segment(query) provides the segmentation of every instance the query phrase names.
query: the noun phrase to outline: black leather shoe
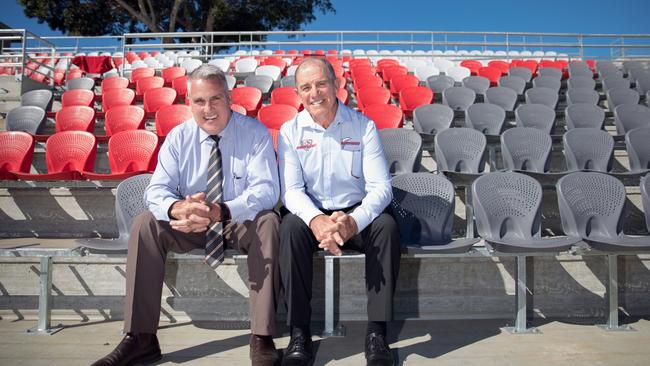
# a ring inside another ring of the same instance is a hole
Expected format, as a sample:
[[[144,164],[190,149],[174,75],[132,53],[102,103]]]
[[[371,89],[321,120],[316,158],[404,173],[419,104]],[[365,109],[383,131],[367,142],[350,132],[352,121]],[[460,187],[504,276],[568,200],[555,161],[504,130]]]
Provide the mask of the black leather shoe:
[[[367,361],[367,365],[372,366],[392,366],[394,363],[393,356],[384,336],[380,333],[372,332],[366,336],[365,347],[365,356]]]
[[[162,357],[158,340],[155,334],[146,334],[142,333],[133,335],[128,333],[111,353],[91,365],[92,366],[125,366],[134,365],[137,363],[145,364],[157,361]]]
[[[274,344],[272,336],[261,336],[252,334],[250,338],[250,356],[252,365],[257,366],[277,366],[280,362],[280,358]]]
[[[284,354],[282,365],[285,366],[305,366],[310,364],[312,357],[312,341],[310,336],[299,335],[297,336],[292,336],[289,344]]]

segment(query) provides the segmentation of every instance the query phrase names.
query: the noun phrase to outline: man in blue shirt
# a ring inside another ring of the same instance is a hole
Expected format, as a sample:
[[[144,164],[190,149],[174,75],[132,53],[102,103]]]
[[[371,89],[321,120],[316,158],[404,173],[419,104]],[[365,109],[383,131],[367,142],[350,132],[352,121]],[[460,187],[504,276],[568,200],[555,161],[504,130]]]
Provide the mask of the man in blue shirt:
[[[283,360],[284,365],[307,365],[312,357],[311,333],[309,326],[311,315],[310,307],[313,264],[313,252],[320,248],[341,256],[341,247],[366,253],[366,273],[368,326],[364,352],[370,365],[392,365],[393,359],[386,341],[386,322],[392,320],[392,308],[395,283],[398,274],[400,257],[399,234],[395,220],[384,211],[392,197],[389,169],[375,124],[364,116],[348,108],[337,100],[338,83],[331,65],[323,58],[307,58],[298,67],[295,74],[297,92],[305,108],[295,118],[282,126],[278,143],[283,206],[290,212],[283,216],[280,231],[280,268],[287,306],[287,321],[291,328],[291,339]]]
[[[257,121],[230,110],[230,97],[225,76],[221,70],[212,65],[202,65],[189,76],[188,93],[193,118],[176,127],[168,134],[160,151],[158,164],[145,194],[149,210],[134,219],[130,235],[127,262],[127,281],[124,331],[128,334],[111,354],[98,361],[95,365],[121,365],[154,361],[162,357],[155,333],[158,327],[165,260],[167,252],[185,252],[206,247],[206,230],[221,221],[226,244],[248,255],[251,330],[250,345],[251,362],[255,365],[275,365],[279,363],[279,357],[272,338],[275,330],[276,297],[280,279],[277,263],[279,243],[278,239],[279,217],[272,209],[278,201],[279,191],[277,168],[272,141],[266,128]],[[214,203],[206,201],[207,172],[219,164],[208,166],[215,143],[221,154],[223,201]]]

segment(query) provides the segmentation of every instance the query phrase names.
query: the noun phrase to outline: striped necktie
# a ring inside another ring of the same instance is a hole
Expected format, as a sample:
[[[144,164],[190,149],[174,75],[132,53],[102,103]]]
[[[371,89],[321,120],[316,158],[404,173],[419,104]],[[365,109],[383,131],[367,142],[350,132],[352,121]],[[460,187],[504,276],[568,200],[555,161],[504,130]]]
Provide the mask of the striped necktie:
[[[221,153],[218,146],[219,138],[218,134],[210,137],[215,141],[211,151],[207,173],[206,197],[206,201],[210,203],[221,203],[223,200],[223,192],[222,187],[223,177]],[[205,259],[209,266],[214,269],[224,261],[224,248],[223,227],[222,222],[216,222],[206,230],[206,244],[205,251],[206,255]]]

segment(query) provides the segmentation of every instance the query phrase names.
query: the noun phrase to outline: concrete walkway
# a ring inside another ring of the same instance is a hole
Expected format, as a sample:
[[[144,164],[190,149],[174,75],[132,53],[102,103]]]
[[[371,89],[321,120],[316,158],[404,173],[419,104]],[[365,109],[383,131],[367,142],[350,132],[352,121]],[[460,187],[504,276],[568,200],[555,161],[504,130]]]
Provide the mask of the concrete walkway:
[[[399,333],[398,341],[391,341],[401,365],[550,365],[648,365],[650,361],[650,321],[642,319],[629,324],[637,331],[629,332],[606,332],[592,325],[579,325],[556,321],[538,324],[542,334],[513,335],[500,328],[507,322],[502,320],[423,321],[417,320],[394,324],[391,330],[393,335]],[[87,365],[112,350],[121,338],[121,322],[66,323],[64,329],[52,336],[26,334],[25,330],[34,325],[33,321],[11,321],[0,319],[0,365]],[[229,325],[222,323],[208,323],[204,324],[184,323],[174,324],[162,323],[158,334],[164,355],[159,365],[245,365],[250,363],[248,356],[248,332]],[[362,349],[365,324],[358,322],[346,323],[347,336],[342,338],[314,339],[317,353],[314,365],[365,365]],[[289,339],[286,333],[275,340],[278,347],[285,347]]]

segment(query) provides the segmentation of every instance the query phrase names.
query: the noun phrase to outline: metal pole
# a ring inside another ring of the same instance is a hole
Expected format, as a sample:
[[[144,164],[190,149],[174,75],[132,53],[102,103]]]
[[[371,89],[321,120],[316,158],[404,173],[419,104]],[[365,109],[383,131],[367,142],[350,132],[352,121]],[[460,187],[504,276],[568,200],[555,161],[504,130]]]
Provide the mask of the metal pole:
[[[619,325],[618,312],[618,271],[617,254],[607,254],[608,270],[607,290],[608,304],[608,316],[607,323],[599,326],[602,329],[608,331],[631,331],[635,330],[627,325]]]
[[[515,278],[516,286],[515,290],[516,304],[516,318],[514,327],[507,327],[506,330],[511,333],[516,334],[537,333],[541,333],[538,329],[534,327],[527,328],[527,300],[528,290],[526,282],[526,256],[518,255],[516,258],[516,280]]]
[[[340,337],[345,336],[345,329],[341,324],[335,328],[334,323],[334,295],[335,297],[334,288],[334,261],[335,257],[328,255],[324,257],[325,273],[325,319],[324,330],[322,334],[322,338],[331,337]]]
[[[40,260],[39,289],[39,299],[38,322],[36,326],[27,330],[27,333],[46,335],[50,335],[55,333],[62,329],[61,327],[52,328],[50,324],[51,320],[51,305],[52,299],[51,295],[52,281],[52,256],[42,256]]]

